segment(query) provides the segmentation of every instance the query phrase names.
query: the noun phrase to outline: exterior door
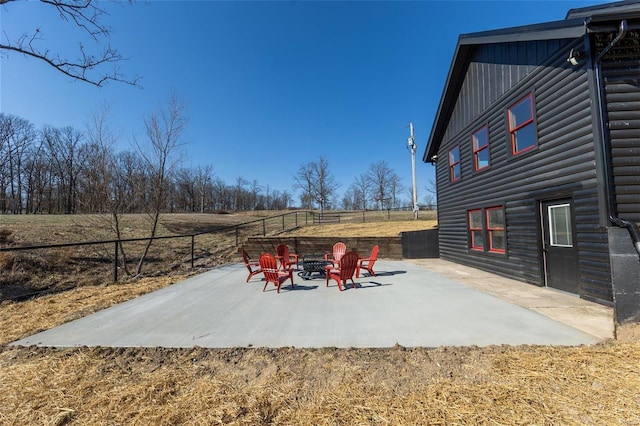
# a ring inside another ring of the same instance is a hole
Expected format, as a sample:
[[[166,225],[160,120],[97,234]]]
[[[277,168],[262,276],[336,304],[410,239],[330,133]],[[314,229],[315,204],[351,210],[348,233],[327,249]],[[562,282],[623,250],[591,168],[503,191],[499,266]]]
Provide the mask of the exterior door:
[[[578,252],[575,242],[575,231],[572,199],[545,201],[541,203],[541,213],[543,236],[543,251],[546,285],[550,287],[569,292],[579,294],[579,288]]]

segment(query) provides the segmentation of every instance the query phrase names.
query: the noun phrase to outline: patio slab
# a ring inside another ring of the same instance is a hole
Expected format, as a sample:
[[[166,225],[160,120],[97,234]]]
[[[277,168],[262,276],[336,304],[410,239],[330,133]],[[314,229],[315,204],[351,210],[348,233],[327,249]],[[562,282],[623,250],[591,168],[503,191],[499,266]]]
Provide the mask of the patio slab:
[[[508,344],[575,345],[595,343],[607,337],[608,308],[582,301],[577,308],[593,308],[594,326],[578,328],[558,314],[555,319],[543,310],[518,305],[516,296],[511,300],[481,290],[462,275],[456,278],[459,265],[436,258],[417,262],[381,260],[376,263],[377,276],[356,278],[357,287],[340,292],[333,281],[326,288],[324,279],[304,280],[294,275],[295,289],[286,283],[278,295],[271,283],[264,292],[260,274],[245,284],[247,272],[243,264],[227,265],[198,275],[176,284],[12,343],[23,346],[33,345],[59,347],[94,346],[119,347],[311,347],[424,347]],[[563,317],[571,317],[571,307],[557,300],[572,296],[546,291],[540,296],[553,311],[568,310]],[[515,283],[518,291],[542,292],[544,289],[510,280],[502,281],[490,274],[484,280],[502,289]],[[518,284],[529,287],[522,290]]]

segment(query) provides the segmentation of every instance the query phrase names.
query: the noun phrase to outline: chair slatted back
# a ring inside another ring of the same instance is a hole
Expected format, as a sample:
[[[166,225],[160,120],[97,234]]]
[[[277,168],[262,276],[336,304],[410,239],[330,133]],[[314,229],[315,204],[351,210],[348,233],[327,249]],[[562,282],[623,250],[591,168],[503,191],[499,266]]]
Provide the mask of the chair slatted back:
[[[375,245],[373,246],[371,254],[369,258],[370,261],[369,266],[372,267],[374,263],[377,259],[379,250],[379,246],[377,245]]]
[[[348,279],[352,279],[358,264],[358,254],[354,252],[349,252],[344,254],[341,258],[339,263],[340,277],[341,280],[344,281]]]
[[[265,276],[266,282],[278,283],[279,278],[277,262],[275,256],[269,253],[263,253],[260,258],[259,261],[261,269]]]
[[[289,247],[285,244],[281,244],[276,247],[276,253],[279,258],[281,265],[282,269],[285,270],[289,268],[290,266],[290,256]]]
[[[345,255],[346,251],[346,245],[342,242],[337,242],[333,247],[333,260],[337,263],[339,263],[342,257]]]

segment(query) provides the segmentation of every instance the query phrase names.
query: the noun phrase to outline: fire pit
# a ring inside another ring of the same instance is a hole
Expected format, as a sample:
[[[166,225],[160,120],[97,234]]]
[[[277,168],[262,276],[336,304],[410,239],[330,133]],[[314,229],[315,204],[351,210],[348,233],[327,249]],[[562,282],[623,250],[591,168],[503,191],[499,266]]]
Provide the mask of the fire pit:
[[[325,275],[326,266],[331,265],[333,262],[324,259],[324,256],[309,256],[302,258],[304,259],[297,264],[302,267],[303,271],[299,272],[298,274],[302,279],[307,280],[314,278],[324,277]]]

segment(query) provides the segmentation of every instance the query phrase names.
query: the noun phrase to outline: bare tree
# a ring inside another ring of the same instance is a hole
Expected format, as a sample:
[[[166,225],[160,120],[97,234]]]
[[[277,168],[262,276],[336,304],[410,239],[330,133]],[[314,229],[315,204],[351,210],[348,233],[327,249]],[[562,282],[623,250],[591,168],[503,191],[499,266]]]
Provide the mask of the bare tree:
[[[286,190],[281,192],[277,190],[275,190],[270,193],[269,197],[269,201],[266,207],[271,210],[284,210],[288,208],[291,201],[291,195]]]
[[[204,214],[208,202],[211,203],[212,181],[213,171],[213,167],[209,165],[197,168],[194,173],[195,189],[197,194],[199,198],[199,211]],[[207,201],[207,195],[209,195],[209,199]]]
[[[25,119],[7,114],[0,113],[0,212],[10,211],[15,214],[23,213],[24,206],[24,189],[25,166],[28,162],[29,147],[35,143],[37,134],[32,123]]]
[[[53,176],[56,181],[56,210],[60,211],[66,214],[76,213],[77,207],[77,180],[79,167],[78,156],[80,145],[84,138],[84,134],[76,129],[68,126],[61,129],[49,127],[45,128],[44,133],[44,138],[45,142],[53,169]]]
[[[254,179],[250,184],[249,189],[250,194],[249,205],[251,210],[256,209],[258,202],[258,195],[259,195],[262,188],[257,180]]]
[[[110,106],[105,103],[90,113],[90,120],[86,128],[87,142],[80,150],[81,173],[78,179],[81,197],[80,204],[85,212],[93,213],[100,212],[107,212],[114,213],[113,206],[113,200],[109,195],[109,188],[114,177],[115,156],[114,151],[117,141],[117,136],[108,124],[110,111]]]
[[[355,178],[352,184],[353,193],[354,199],[354,209],[360,209],[367,210],[367,202],[371,195],[372,187],[372,182],[366,174],[361,174]]]
[[[295,187],[302,191],[301,196],[301,207],[307,209],[313,208],[313,203],[314,199],[313,195],[314,191],[314,180],[313,169],[311,165],[313,163],[308,163],[308,164],[301,166],[298,172],[294,177],[295,181]]]
[[[166,109],[158,109],[145,119],[147,142],[145,146],[138,145],[138,151],[150,176],[150,196],[147,212],[150,218],[149,240],[146,244],[136,269],[136,275],[141,273],[142,266],[152,244],[152,238],[156,237],[160,215],[165,205],[169,180],[171,175],[175,171],[180,159],[178,155],[178,150],[184,143],[182,137],[186,127],[185,104],[174,94],[170,99]]]
[[[129,151],[124,151],[115,155],[114,161],[111,170],[113,177],[109,186],[109,196],[112,201],[111,211],[115,210],[122,213],[142,212],[146,204],[148,196],[146,195],[149,178],[142,160],[137,152]]]
[[[7,188],[9,184],[9,176],[8,169],[9,169],[10,145],[9,141],[12,135],[13,131],[12,127],[11,116],[0,114],[0,212],[4,214],[7,210]]]
[[[400,207],[400,200],[398,197],[402,191],[404,187],[401,182],[401,178],[394,172],[392,171],[388,177],[390,194],[391,196],[391,206],[395,208]]]
[[[192,212],[196,211],[197,198],[195,177],[191,169],[183,168],[176,172],[174,185],[175,189],[174,201],[177,209],[181,211]]]
[[[60,72],[74,79],[86,82],[100,87],[109,81],[116,81],[134,85],[138,85],[138,78],[128,79],[120,72],[118,65],[124,59],[120,53],[109,44],[112,29],[103,23],[103,18],[109,15],[105,7],[108,3],[95,0],[41,0],[37,4],[41,7],[48,9],[52,15],[57,15],[62,20],[75,24],[82,37],[89,40],[93,47],[88,48],[80,41],[77,58],[72,59],[50,50],[44,43],[46,38],[39,26],[25,31],[21,34],[10,35],[3,32],[0,41],[0,50],[7,52],[17,52],[44,62]],[[15,0],[0,0],[0,5],[7,7]],[[103,70],[110,66],[108,72]]]
[[[343,193],[341,203],[341,208],[344,210],[354,210],[356,205],[355,201],[356,199],[354,186],[352,185]]]
[[[233,208],[236,211],[246,210],[247,194],[246,187],[250,184],[246,179],[242,177],[238,177],[236,180],[236,184],[234,185],[233,194],[234,201]]]
[[[294,177],[296,183],[296,187],[302,190],[303,194],[301,199],[303,208],[308,208],[313,207],[312,203],[318,203],[321,210],[328,206],[340,185],[337,182],[329,170],[329,163],[327,159],[321,156],[318,161],[308,163],[300,167],[299,171]]]
[[[215,178],[212,183],[212,208],[215,210],[230,210],[232,203],[232,195],[233,191],[223,180],[219,178]]]
[[[26,200],[25,209],[27,213],[37,213],[42,211],[48,184],[50,173],[50,165],[46,156],[44,142],[42,137],[38,137],[30,147],[24,169],[25,174],[26,188],[25,194]]]
[[[292,200],[292,196],[288,191],[284,190],[281,195],[280,198],[282,204],[281,209],[287,209],[291,204]]]
[[[130,207],[128,200],[122,188],[127,184],[126,175],[119,166],[118,156],[114,154],[114,148],[117,142],[117,136],[108,124],[110,107],[106,103],[91,113],[90,122],[87,127],[88,144],[84,150],[85,167],[83,167],[84,183],[85,190],[83,192],[84,204],[89,204],[88,212],[108,212],[108,217],[103,221],[119,242],[120,264],[126,274],[130,275],[127,264],[127,254],[123,245],[122,216]]]
[[[425,186],[426,195],[424,197],[425,202],[428,210],[435,210],[437,206],[437,187],[435,179],[430,179],[428,185]]]
[[[373,200],[378,204],[378,208],[384,208],[385,204],[389,207],[392,200],[392,184],[391,177],[393,173],[386,161],[382,160],[370,165],[366,175],[371,185],[371,195]]]

